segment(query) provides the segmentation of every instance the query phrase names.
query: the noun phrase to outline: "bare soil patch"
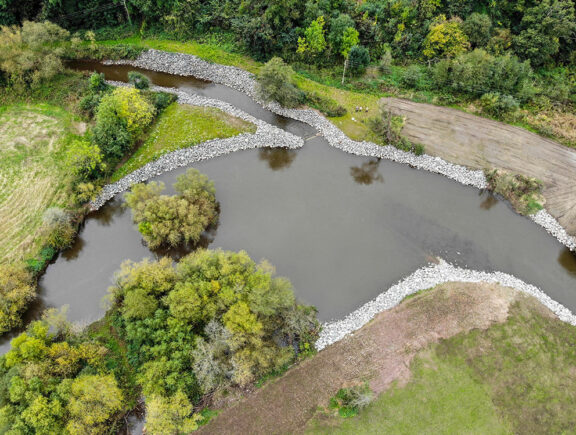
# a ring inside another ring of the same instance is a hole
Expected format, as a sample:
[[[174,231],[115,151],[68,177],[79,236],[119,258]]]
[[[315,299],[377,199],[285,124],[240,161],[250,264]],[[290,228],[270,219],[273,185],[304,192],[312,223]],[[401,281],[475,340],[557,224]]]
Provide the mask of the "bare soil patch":
[[[504,322],[513,301],[520,296],[515,290],[492,284],[476,283],[448,283],[417,295],[391,310],[382,313],[356,333],[329,347],[290,370],[282,377],[249,394],[232,405],[201,430],[200,433],[237,434],[274,434],[300,432],[314,415],[319,406],[325,406],[338,389],[366,381],[377,394],[386,390],[393,381],[405,382],[410,377],[410,362],[417,352],[440,340],[474,329],[486,329],[496,322]]]
[[[437,156],[449,161],[476,169],[499,168],[539,179],[544,183],[544,195],[546,199],[546,208],[570,234],[576,235],[576,151],[567,147],[521,128],[469,114],[459,110],[394,98],[384,98],[383,101],[395,115],[405,116],[406,120],[402,133],[411,141],[425,145],[426,153]]]

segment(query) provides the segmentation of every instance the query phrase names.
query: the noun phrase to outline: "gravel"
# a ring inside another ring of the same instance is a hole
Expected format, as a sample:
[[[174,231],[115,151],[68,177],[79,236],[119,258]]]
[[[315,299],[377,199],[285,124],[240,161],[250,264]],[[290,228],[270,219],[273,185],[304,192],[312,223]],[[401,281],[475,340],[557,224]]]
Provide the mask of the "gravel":
[[[320,350],[340,340],[349,334],[361,328],[379,313],[397,306],[406,297],[419,291],[431,288],[446,282],[481,282],[494,283],[513,288],[536,298],[564,321],[576,326],[576,316],[568,309],[552,299],[538,288],[523,281],[511,275],[501,272],[485,272],[459,268],[441,260],[438,265],[430,265],[419,269],[370,301],[348,315],[344,319],[324,324],[319,338],[316,343],[316,348]]]

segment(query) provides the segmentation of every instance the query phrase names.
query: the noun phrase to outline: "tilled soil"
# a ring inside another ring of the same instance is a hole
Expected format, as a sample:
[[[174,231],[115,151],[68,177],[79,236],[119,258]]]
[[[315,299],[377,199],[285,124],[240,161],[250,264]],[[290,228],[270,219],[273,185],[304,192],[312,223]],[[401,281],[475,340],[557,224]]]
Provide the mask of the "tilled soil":
[[[371,322],[355,333],[329,347],[290,370],[282,377],[249,394],[223,411],[199,432],[213,434],[277,434],[301,431],[320,405],[324,407],[339,388],[355,385],[367,381],[376,393],[384,391],[394,381],[405,382],[410,376],[410,362],[416,353],[436,341],[478,328],[485,329],[495,322],[502,322],[506,319],[510,305],[516,298],[527,297],[512,289],[493,284],[477,283],[447,283],[409,299],[393,309],[381,313]]]
[[[402,132],[410,141],[424,145],[426,153],[437,156],[449,161],[476,169],[499,168],[537,178],[544,183],[544,195],[546,199],[546,208],[570,234],[576,235],[576,151],[567,147],[521,128],[469,114],[459,110],[393,98],[385,98],[381,100],[393,113],[407,117]]]

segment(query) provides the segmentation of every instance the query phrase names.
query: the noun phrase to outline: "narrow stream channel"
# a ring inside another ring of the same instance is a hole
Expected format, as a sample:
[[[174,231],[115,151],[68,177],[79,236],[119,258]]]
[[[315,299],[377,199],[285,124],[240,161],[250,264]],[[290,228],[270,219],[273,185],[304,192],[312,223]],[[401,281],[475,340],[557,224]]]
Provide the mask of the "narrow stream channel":
[[[234,250],[245,249],[254,260],[265,258],[277,267],[277,273],[290,279],[300,300],[318,307],[320,320],[339,319],[437,256],[462,267],[490,271],[504,271],[538,287],[571,310],[576,312],[576,256],[533,222],[514,213],[508,204],[490,195],[439,176],[387,161],[350,155],[333,148],[308,125],[272,114],[243,94],[225,87],[190,78],[139,70],[156,84],[181,89],[226,101],[265,121],[308,139],[301,150],[269,149],[242,151],[192,165],[214,180],[221,209],[219,225],[205,236],[201,246]],[[90,215],[76,243],[49,266],[40,283],[40,307],[69,305],[68,319],[88,323],[101,317],[106,312],[101,302],[122,262],[128,259],[136,261],[158,255],[149,251],[131,221],[130,211],[122,206],[121,194],[100,210]],[[136,68],[122,66],[104,66],[93,63],[75,63],[76,68],[103,71],[108,79],[125,81],[127,72]],[[155,178],[165,182],[169,192],[177,176],[184,172],[182,168]],[[5,352],[10,344],[6,338],[0,350]]]

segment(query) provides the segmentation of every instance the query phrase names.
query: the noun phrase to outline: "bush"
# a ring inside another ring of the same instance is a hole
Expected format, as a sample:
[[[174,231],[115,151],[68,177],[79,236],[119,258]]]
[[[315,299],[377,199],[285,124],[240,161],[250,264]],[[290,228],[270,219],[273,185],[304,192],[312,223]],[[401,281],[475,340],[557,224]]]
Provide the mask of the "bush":
[[[160,113],[165,109],[171,104],[177,100],[176,95],[170,93],[164,92],[154,92],[154,99],[153,103],[156,109],[156,113]]]
[[[93,145],[89,142],[85,140],[74,140],[68,148],[65,161],[68,171],[81,180],[85,180],[95,178],[98,176],[101,170],[105,169],[105,165],[103,163],[103,157],[100,149],[97,145]]]
[[[403,72],[401,79],[402,85],[408,88],[418,88],[422,77],[421,67],[415,64],[411,64]]]
[[[385,107],[380,107],[380,116],[368,120],[368,125],[371,130],[381,141],[385,145],[391,145],[401,150],[414,153],[416,155],[422,155],[424,152],[424,147],[420,144],[414,144],[401,135],[401,133],[404,123],[404,118],[399,116],[393,116],[391,112]]]
[[[69,38],[69,32],[48,21],[38,22],[24,21],[21,27],[15,26],[9,27],[3,26],[0,30],[0,71],[8,77],[11,84],[18,86],[38,86],[41,82],[49,80],[64,69],[61,59],[64,51],[56,46]]]
[[[302,103],[305,97],[304,93],[293,83],[293,78],[294,72],[291,67],[284,63],[282,59],[274,57],[262,67],[257,77],[259,91],[260,97],[266,101],[276,101],[285,107],[292,108],[297,106]]]
[[[355,386],[351,388],[341,388],[334,397],[330,398],[330,408],[336,410],[341,417],[346,418],[356,416],[358,412],[370,404],[374,398],[374,394],[366,383],[363,385]]]
[[[25,270],[13,265],[5,264],[0,266],[0,335],[22,325],[22,315],[31,301],[35,299],[36,295],[30,274]]]
[[[514,56],[507,55],[503,56],[494,56],[481,49],[477,49],[471,52],[461,55],[455,58],[441,61],[432,69],[434,82],[438,88],[443,88],[453,91],[462,92],[470,95],[479,96],[489,92],[496,92],[516,96],[521,96],[532,74],[531,68],[528,62],[521,62]]]
[[[541,192],[543,186],[542,182],[534,178],[524,176],[520,174],[512,174],[502,170],[493,170],[491,171],[486,171],[486,177],[489,184],[489,189],[509,200],[517,211],[521,214],[525,215],[529,215],[543,209],[543,205],[545,200]]]
[[[45,239],[47,245],[58,250],[69,247],[73,242],[76,232],[70,216],[66,211],[57,207],[51,207],[45,211],[43,218],[43,231]]]
[[[493,92],[485,94],[481,97],[480,101],[483,111],[493,116],[501,117],[516,111],[519,107],[518,101],[513,97],[509,95],[503,95]]]
[[[201,235],[208,226],[216,222],[217,218],[217,209],[213,183],[198,171],[190,168],[184,175],[179,176],[174,186],[177,196],[160,195],[165,185],[154,182],[147,184],[137,184],[132,187],[131,192],[126,194],[126,203],[132,210],[133,219],[147,244],[153,249],[157,248],[163,245],[174,246],[185,243],[195,243],[199,241]]]
[[[96,119],[96,124],[93,131],[93,137],[95,144],[99,146],[107,159],[120,159],[124,154],[140,136],[153,119],[156,112],[155,108],[151,105],[138,89],[121,87],[103,96],[97,110]]]
[[[365,71],[370,62],[370,57],[368,49],[365,47],[360,45],[356,45],[351,48],[348,59],[350,73],[354,75],[362,75]]]
[[[145,75],[135,71],[130,71],[128,74],[128,81],[135,86],[136,89],[145,90],[145,89],[149,89],[150,85],[150,80]]]
[[[345,108],[332,99],[321,95],[315,92],[307,92],[306,95],[306,103],[320,111],[329,117],[339,117],[344,116],[347,112],[346,108]]]
[[[379,62],[378,67],[379,71],[383,74],[390,74],[391,72],[391,67],[393,63],[393,59],[392,54],[390,48],[386,49]]]
[[[490,18],[488,15],[475,12],[468,16],[462,25],[463,30],[473,47],[485,47],[490,41],[492,29],[492,23]]]

